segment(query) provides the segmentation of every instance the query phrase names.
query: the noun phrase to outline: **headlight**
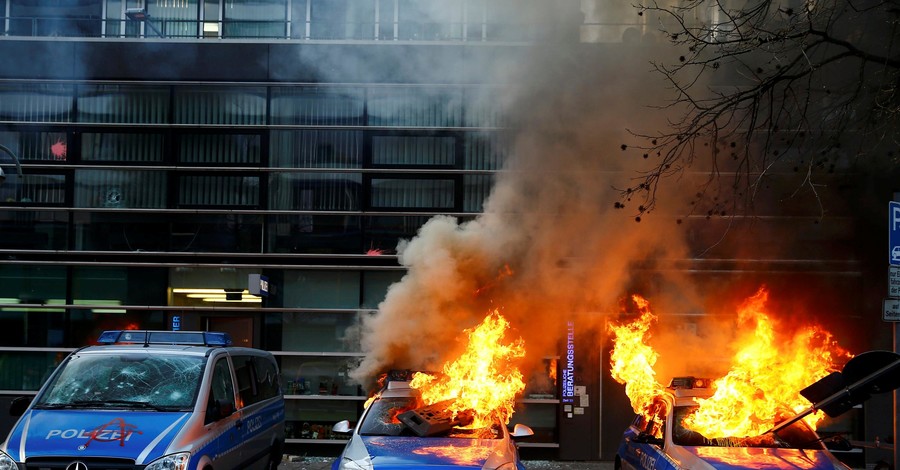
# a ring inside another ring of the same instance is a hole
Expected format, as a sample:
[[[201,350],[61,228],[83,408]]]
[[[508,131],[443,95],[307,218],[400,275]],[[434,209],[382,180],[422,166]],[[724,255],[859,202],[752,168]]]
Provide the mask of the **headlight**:
[[[188,464],[190,460],[190,453],[188,452],[179,453],[168,455],[154,461],[145,467],[145,470],[184,470],[188,468]]]
[[[339,468],[341,470],[373,470],[373,466],[370,458],[367,458],[359,460],[354,460],[343,457]]]
[[[0,470],[18,470],[18,466],[16,463],[9,455],[2,451],[0,451]]]

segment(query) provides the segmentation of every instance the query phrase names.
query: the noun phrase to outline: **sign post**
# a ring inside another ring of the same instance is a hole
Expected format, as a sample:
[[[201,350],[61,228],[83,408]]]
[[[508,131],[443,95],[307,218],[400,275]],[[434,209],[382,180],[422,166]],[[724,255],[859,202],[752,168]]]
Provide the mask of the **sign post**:
[[[884,300],[883,315],[884,321],[892,322],[893,338],[893,353],[900,353],[900,287],[896,283],[900,282],[900,242],[900,193],[894,193],[893,200],[889,202],[889,236],[888,257],[889,261],[888,298]],[[893,447],[893,468],[897,468],[900,463],[900,446],[896,442],[896,437],[900,435],[900,390],[893,390],[893,434],[895,438],[895,443]]]

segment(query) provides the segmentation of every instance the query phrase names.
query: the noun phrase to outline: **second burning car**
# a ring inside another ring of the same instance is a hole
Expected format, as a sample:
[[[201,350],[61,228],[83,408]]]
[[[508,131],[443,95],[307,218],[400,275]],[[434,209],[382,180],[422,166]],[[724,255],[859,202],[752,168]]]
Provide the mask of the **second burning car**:
[[[801,420],[776,432],[771,432],[758,436],[741,438],[727,437],[706,437],[683,426],[683,419],[697,407],[697,398],[710,396],[709,380],[690,377],[674,378],[666,392],[655,401],[653,413],[649,416],[639,415],[626,430],[615,458],[615,470],[727,470],[756,469],[849,470],[848,466],[839,461],[824,445],[818,435]]]

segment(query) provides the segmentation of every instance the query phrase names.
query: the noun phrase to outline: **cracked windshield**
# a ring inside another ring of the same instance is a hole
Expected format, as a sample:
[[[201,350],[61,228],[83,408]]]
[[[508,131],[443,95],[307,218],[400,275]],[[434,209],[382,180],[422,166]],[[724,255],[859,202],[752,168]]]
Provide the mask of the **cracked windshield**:
[[[47,391],[36,405],[47,408],[89,406],[132,406],[163,410],[174,410],[192,407],[206,358],[198,356],[189,356],[134,354],[115,355],[76,355],[69,360],[49,386]]]

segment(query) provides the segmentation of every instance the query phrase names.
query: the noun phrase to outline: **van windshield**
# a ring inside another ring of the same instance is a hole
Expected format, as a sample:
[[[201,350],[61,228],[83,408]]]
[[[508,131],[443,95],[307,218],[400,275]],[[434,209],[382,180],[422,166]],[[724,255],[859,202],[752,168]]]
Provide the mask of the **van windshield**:
[[[121,407],[166,410],[190,409],[193,405],[207,358],[201,356],[137,353],[116,353],[112,354],[84,354],[71,356],[61,367],[35,405],[38,408],[98,408]]]

